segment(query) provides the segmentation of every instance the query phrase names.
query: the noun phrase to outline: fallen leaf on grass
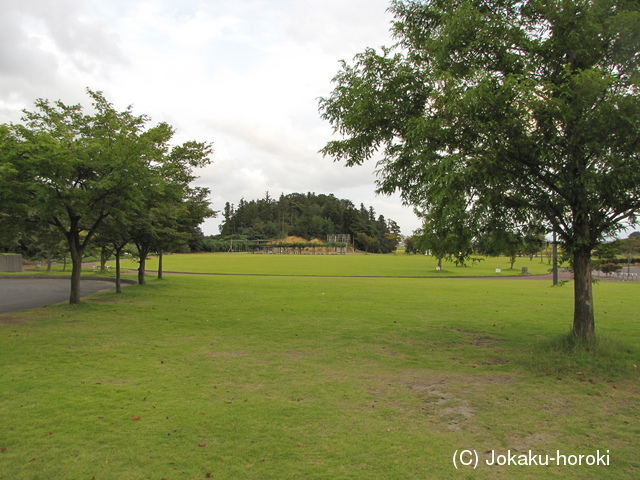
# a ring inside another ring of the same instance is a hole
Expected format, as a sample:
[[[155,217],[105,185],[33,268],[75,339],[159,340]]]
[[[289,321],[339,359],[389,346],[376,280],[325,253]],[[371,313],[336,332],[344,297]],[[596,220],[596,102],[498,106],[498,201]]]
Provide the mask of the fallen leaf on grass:
[[[137,421],[141,419],[141,417],[136,415],[132,417],[132,419],[133,421]]]
[[[584,375],[584,372],[576,372],[576,375]]]
[[[207,445],[206,444],[205,442],[202,442],[198,444],[199,447],[203,447]]]

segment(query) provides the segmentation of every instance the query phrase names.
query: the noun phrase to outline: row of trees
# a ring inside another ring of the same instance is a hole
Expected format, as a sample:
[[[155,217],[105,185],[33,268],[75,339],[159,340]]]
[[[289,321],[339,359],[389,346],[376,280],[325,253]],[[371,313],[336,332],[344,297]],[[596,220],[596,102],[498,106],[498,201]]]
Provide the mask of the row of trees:
[[[248,201],[241,199],[237,206],[227,202],[223,211],[224,221],[220,227],[221,237],[235,238],[239,240],[277,239],[289,236],[296,236],[307,239],[319,238],[324,240],[328,234],[350,234],[357,248],[373,253],[388,253],[395,250],[399,239],[400,229],[396,222],[381,215],[377,215],[373,207],[366,207],[362,203],[358,209],[350,200],[339,199],[332,195],[309,193],[294,193],[286,195],[282,194],[278,200],[273,199],[267,192],[264,198]]]
[[[524,233],[540,224],[555,235],[571,258],[574,275],[573,333],[583,340],[596,335],[591,276],[591,253],[601,241],[629,224],[637,224],[640,200],[640,3],[630,0],[392,0],[389,11],[395,16],[392,29],[395,45],[378,51],[370,48],[355,57],[352,63],[343,62],[330,95],[320,100],[320,113],[342,137],[329,142],[321,152],[353,166],[377,157],[379,193],[399,192],[406,203],[417,207],[430,221],[460,229],[465,225],[477,232],[496,229]]]
[[[640,264],[640,232],[633,232],[625,239],[617,239],[613,241],[600,244],[594,251],[595,260],[594,263],[594,268],[605,273],[610,273],[619,271],[623,269],[622,264],[626,264],[628,274],[629,273],[631,264]]]
[[[438,259],[438,266],[442,268],[442,261],[446,260],[454,263],[458,266],[466,266],[467,263],[475,260],[474,255],[493,256],[507,256],[510,260],[510,266],[512,270],[517,256],[525,255],[536,255],[543,249],[546,243],[544,231],[538,228],[528,230],[524,232],[495,229],[483,232],[474,232],[465,224],[452,224],[448,226],[436,229],[429,220],[424,220],[422,228],[417,230],[414,235],[405,239],[406,253],[429,253]]]
[[[165,123],[149,126],[150,119],[146,115],[135,116],[130,107],[120,112],[99,92],[87,90],[92,102],[92,112],[86,113],[80,104],[70,105],[38,99],[34,111],[25,111],[21,123],[0,126],[0,242],[8,249],[35,239],[53,248],[60,238],[64,239],[72,261],[70,303],[78,303],[80,297],[79,282],[84,253],[92,242],[111,250],[116,254],[119,291],[119,257],[126,244],[136,244],[140,260],[139,282],[144,284],[144,262],[150,252],[173,248],[187,240],[203,219],[214,214],[209,205],[207,189],[190,186],[195,177],[193,170],[209,164],[212,144],[192,141],[172,146],[173,128]]]

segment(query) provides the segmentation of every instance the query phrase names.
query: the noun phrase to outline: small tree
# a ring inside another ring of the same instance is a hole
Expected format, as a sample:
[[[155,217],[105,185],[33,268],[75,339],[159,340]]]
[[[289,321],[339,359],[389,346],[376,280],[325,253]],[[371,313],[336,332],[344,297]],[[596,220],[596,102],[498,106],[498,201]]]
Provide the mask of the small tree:
[[[618,248],[621,254],[624,255],[627,260],[627,274],[630,273],[630,269],[631,261],[634,256],[640,255],[640,237],[630,235],[627,239],[621,240]]]
[[[438,269],[442,269],[442,259],[453,262],[458,266],[466,266],[469,260],[473,262],[474,246],[474,232],[463,197],[457,196],[451,196],[448,201],[436,207],[427,209],[421,212],[416,209],[416,213],[423,218],[423,225],[414,235],[416,248],[423,251],[428,252],[438,260]]]
[[[608,276],[612,274],[618,272],[623,269],[620,265],[612,263],[606,263],[602,265],[601,266],[601,271],[604,273]]]
[[[405,248],[405,254],[416,254],[417,252],[415,245],[415,241],[414,236],[408,236],[403,239],[403,241]]]
[[[191,187],[190,183],[196,179],[194,169],[203,167],[209,164],[212,151],[212,144],[192,141],[174,147],[160,158],[153,168],[153,180],[145,189],[142,207],[136,210],[130,222],[131,239],[138,249],[139,266],[138,273],[138,283],[145,284],[145,277],[146,261],[149,254],[154,251],[160,253],[160,262],[158,277],[162,279],[162,254],[165,249],[186,243],[193,229],[205,219],[216,214],[209,208],[208,189],[199,187]]]
[[[122,293],[121,274],[121,263],[122,253],[124,249],[131,240],[131,235],[130,220],[133,217],[129,211],[127,216],[113,217],[107,218],[101,225],[97,234],[96,243],[104,248],[108,248],[112,250],[115,257],[115,277],[116,293]]]

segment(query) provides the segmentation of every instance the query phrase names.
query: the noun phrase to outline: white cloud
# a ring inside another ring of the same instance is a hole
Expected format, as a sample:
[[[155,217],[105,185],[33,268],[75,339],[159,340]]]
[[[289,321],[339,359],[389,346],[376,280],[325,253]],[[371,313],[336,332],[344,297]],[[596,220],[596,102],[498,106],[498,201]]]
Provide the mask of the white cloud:
[[[222,209],[226,201],[237,204],[241,197],[254,200],[269,191],[272,196],[295,192],[332,193],[338,197],[373,206],[377,213],[397,221],[406,235],[419,225],[410,208],[400,206],[399,198],[375,196],[374,163],[348,169],[317,152],[331,137],[331,128],[318,117],[318,97],[329,95],[341,59],[349,60],[364,48],[390,44],[388,0],[188,0],[177,2],[170,0],[59,0],[25,0],[21,2],[0,1],[3,13],[0,19],[0,122],[17,121],[21,108],[29,108],[37,97],[60,99],[68,103],[86,102],[85,87],[100,90],[120,109],[132,103],[135,112],[149,114],[155,122],[166,121],[176,128],[178,141],[193,139],[214,142],[213,165],[202,172],[198,184],[211,188],[214,209]],[[205,233],[217,233],[216,220],[206,223]]]

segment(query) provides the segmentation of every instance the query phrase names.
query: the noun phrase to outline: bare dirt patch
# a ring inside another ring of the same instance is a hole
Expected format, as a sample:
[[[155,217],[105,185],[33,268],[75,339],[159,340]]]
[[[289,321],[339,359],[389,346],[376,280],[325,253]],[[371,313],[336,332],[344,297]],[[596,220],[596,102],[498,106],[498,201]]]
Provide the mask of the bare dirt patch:
[[[0,324],[6,325],[23,326],[28,324],[29,323],[27,318],[23,317],[14,316],[8,315],[0,315]]]
[[[377,387],[368,392],[377,405],[384,405],[395,408],[400,411],[414,414],[418,412],[423,415],[427,416],[444,429],[453,432],[459,432],[475,428],[474,421],[477,409],[475,403],[479,400],[492,396],[492,389],[499,385],[508,385],[514,381],[513,376],[507,374],[485,375],[466,375],[451,377],[426,377],[422,374],[417,372],[407,372],[393,378],[379,378]],[[419,401],[411,400],[411,396]]]
[[[474,405],[475,398],[490,396],[491,385],[511,383],[512,379],[511,375],[480,375],[472,376],[468,375],[425,382],[420,379],[407,379],[399,384],[407,387],[415,395],[422,399],[423,404],[422,409],[441,420],[448,430],[457,432],[470,425],[475,415],[476,409]]]

